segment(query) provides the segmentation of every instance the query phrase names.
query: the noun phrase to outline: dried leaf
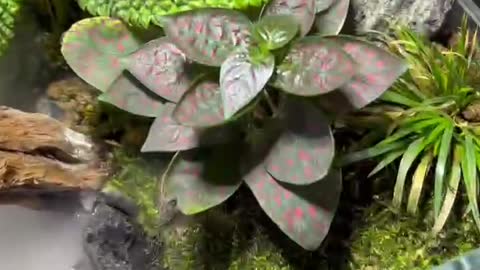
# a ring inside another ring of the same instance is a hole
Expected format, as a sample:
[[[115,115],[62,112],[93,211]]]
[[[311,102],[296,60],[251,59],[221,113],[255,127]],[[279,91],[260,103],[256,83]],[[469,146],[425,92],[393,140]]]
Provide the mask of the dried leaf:
[[[222,127],[207,129],[197,129],[190,127],[181,125],[174,121],[172,116],[175,106],[174,104],[168,103],[168,109],[164,110],[163,114],[155,119],[150,129],[149,133],[141,151],[144,152],[163,152],[188,150],[202,146],[223,143],[231,139],[231,130],[226,127]]]
[[[165,192],[167,197],[176,199],[179,210],[183,213],[189,215],[195,214],[204,211],[221,203],[230,197],[238,188],[242,182],[238,169],[238,163],[239,155],[233,153],[230,148],[223,147],[216,149],[206,157],[202,156],[202,160],[194,160],[182,159],[178,161],[169,175],[165,184]]]
[[[238,11],[223,9],[208,8],[204,9],[198,9],[164,17],[164,29],[167,36],[186,54],[188,58],[205,65],[212,66],[220,66],[230,53],[237,47],[246,46],[249,41],[251,22],[244,14]]]
[[[322,112],[309,103],[294,100],[290,100],[285,109],[284,124],[285,128],[279,139],[275,143],[267,156],[265,164],[266,168],[271,175],[280,181],[300,185],[310,184],[321,179],[326,176],[330,169],[333,160],[335,149],[333,136],[328,121]]]
[[[178,102],[184,93],[188,90],[192,83],[190,64],[186,58],[185,54],[165,37],[163,37],[147,43],[138,50],[129,56],[127,60],[127,70],[131,72],[138,80],[156,94],[164,98],[173,102]]]
[[[252,37],[258,42],[265,45],[270,50],[274,50],[280,48],[284,46],[294,38],[298,31],[299,27],[294,17],[287,15],[271,15],[262,18],[254,25],[252,33]]]
[[[127,73],[123,73],[115,80],[105,93],[99,96],[99,100],[109,103],[121,109],[133,114],[150,117],[155,117],[163,114],[163,112],[167,103],[156,96],[147,89],[131,75]]]
[[[306,35],[310,30],[312,26],[315,19],[315,4],[316,0],[272,0],[265,10],[265,16],[276,15],[292,15],[295,19],[300,27],[300,36],[302,37]]]
[[[394,81],[406,71],[407,66],[404,61],[385,50],[380,48],[375,45],[356,38],[345,36],[329,36],[324,39],[331,41],[338,47],[342,48],[354,61],[358,65],[357,72],[350,82],[340,88],[340,92],[350,104],[345,104],[345,107],[351,106],[356,109],[362,108],[379,97],[382,94],[392,85]]]
[[[337,35],[341,30],[345,22],[348,12],[350,0],[336,0],[328,9],[318,13],[316,16],[315,22],[316,32],[321,35]],[[322,1],[318,0],[316,1]]]
[[[278,225],[280,229],[294,241],[307,250],[313,250],[317,249],[324,239],[328,232],[339,201],[341,189],[341,173],[337,170],[333,170],[323,179],[313,184],[304,186],[292,185],[278,182],[267,173],[261,164],[259,165],[245,177],[245,181],[253,193],[260,205],[269,217]]]
[[[197,127],[209,127],[225,123],[223,105],[219,84],[217,82],[207,81],[203,81],[187,92],[177,105],[173,113],[174,119],[179,123],[186,126]]]
[[[356,66],[352,58],[336,45],[321,38],[312,36],[304,38],[295,44],[277,69],[277,76],[274,82],[275,85],[292,94],[304,96],[310,96],[324,94],[344,85],[349,82],[357,70]]]
[[[95,17],[81,20],[74,24],[64,35],[62,39],[62,46],[61,51],[66,61],[76,74],[84,80],[101,91],[106,91],[112,82],[120,75],[124,68],[119,58],[128,55],[137,49],[141,43],[120,20],[107,17]]]
[[[236,51],[225,60],[221,67],[220,74],[220,87],[224,110],[224,118],[228,119],[254,99],[267,83],[273,72],[275,64],[273,55],[269,53],[256,58],[246,49],[241,49]]]

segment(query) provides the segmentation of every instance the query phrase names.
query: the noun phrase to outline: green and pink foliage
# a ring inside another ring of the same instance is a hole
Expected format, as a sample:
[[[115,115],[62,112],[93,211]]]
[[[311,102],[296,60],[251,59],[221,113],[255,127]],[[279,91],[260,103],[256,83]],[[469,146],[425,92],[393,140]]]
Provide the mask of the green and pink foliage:
[[[195,214],[220,204],[233,194],[243,182],[249,187],[263,209],[285,234],[305,249],[316,249],[327,234],[338,204],[341,190],[341,172],[332,166],[335,151],[334,142],[329,120],[318,106],[318,102],[335,107],[357,109],[363,107],[381,95],[406,69],[404,62],[376,46],[360,39],[348,36],[338,36],[347,15],[349,0],[271,0],[258,21],[253,21],[238,11],[210,8],[184,12],[162,18],[166,35],[143,45],[128,46],[128,53],[117,53],[120,40],[106,39],[109,46],[117,49],[107,53],[92,45],[99,40],[98,32],[108,32],[115,19],[102,18],[105,25],[99,24],[97,18],[87,19],[74,26],[65,36],[62,50],[74,70],[89,83],[101,86],[103,100],[129,112],[155,118],[142,150],[146,152],[176,152],[166,175],[164,196],[176,200],[179,210],[186,214]],[[124,26],[117,26],[111,29],[122,29],[122,39],[134,41],[133,34]],[[119,63],[119,68],[102,71],[100,63],[108,58],[108,63]],[[93,55],[100,59],[87,58],[91,72],[78,68],[86,55]],[[101,36],[114,37],[105,33]]]

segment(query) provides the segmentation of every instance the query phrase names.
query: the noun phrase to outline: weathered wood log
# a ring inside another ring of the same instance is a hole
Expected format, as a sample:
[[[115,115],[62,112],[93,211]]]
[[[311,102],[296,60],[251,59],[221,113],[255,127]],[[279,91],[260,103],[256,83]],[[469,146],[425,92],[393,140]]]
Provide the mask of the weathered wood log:
[[[0,196],[2,191],[21,190],[52,190],[91,189],[96,190],[100,189],[107,175],[107,170],[100,167],[101,163],[95,151],[95,146],[88,136],[71,130],[59,121],[45,115],[36,113],[27,113],[7,107],[0,106]]]

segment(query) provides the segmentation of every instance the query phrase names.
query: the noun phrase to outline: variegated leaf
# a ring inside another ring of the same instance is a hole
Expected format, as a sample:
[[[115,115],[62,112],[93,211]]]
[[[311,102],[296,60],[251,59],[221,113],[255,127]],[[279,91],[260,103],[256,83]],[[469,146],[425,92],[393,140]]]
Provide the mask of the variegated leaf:
[[[339,0],[316,0],[315,3],[315,7],[316,13],[318,13],[324,11],[332,6],[333,3],[336,2],[341,1]]]
[[[225,123],[223,105],[219,84],[217,82],[207,81],[202,81],[187,92],[177,105],[174,111],[173,116],[176,121],[182,125],[196,127],[209,127]]]
[[[275,64],[273,55],[269,53],[261,56],[252,55],[245,47],[236,51],[229,56],[221,66],[220,75],[220,87],[224,110],[224,118],[228,119],[254,99],[267,83],[273,72]]]
[[[111,84],[122,72],[124,68],[120,60],[121,57],[129,54],[138,49],[141,43],[120,20],[107,17],[95,17],[81,20],[76,23],[63,35],[61,51],[67,63],[77,75],[87,82],[101,91],[106,91]]]
[[[166,35],[191,59],[201,64],[212,66],[220,66],[230,53],[237,47],[245,46],[249,43],[251,22],[244,14],[238,11],[223,9],[207,8],[205,9],[198,9],[164,17],[163,23]]]
[[[283,112],[283,119],[285,128],[280,137],[275,143],[267,156],[265,163],[266,168],[271,175],[280,181],[298,185],[303,185],[310,184],[319,180],[326,176],[331,167],[335,151],[334,140],[330,127],[328,119],[316,108],[311,104],[304,101],[290,99],[287,103]]]
[[[293,16],[289,15],[271,15],[262,18],[253,26],[252,36],[258,43],[263,44],[270,50],[274,50],[280,48],[284,46],[294,38],[297,33],[299,29],[297,22]]]
[[[196,160],[180,159],[174,166],[172,170],[167,176],[167,180],[165,184],[166,197],[176,199],[179,210],[183,213],[188,215],[197,214],[221,203],[230,197],[238,188],[243,181],[238,170],[238,161],[240,156],[232,152],[230,148],[226,147],[219,147],[212,153],[207,153],[207,156],[203,155],[201,159]]]
[[[142,152],[164,152],[188,150],[202,146],[217,144],[227,142],[231,137],[231,131],[227,127],[223,128],[201,129],[196,129],[192,127],[184,126],[177,123],[172,116],[175,106],[174,104],[169,103],[168,110],[164,110],[163,114],[155,119],[151,127],[146,140],[142,148]]]
[[[152,91],[162,97],[173,102],[178,102],[184,93],[188,90],[192,83],[192,74],[189,61],[186,58],[185,54],[165,36],[147,43],[127,58],[127,68],[135,77]]]
[[[305,249],[310,250],[314,250],[318,248],[328,233],[330,226],[338,205],[341,191],[341,173],[337,170],[333,170],[322,180],[310,185],[301,186],[282,183],[278,182],[267,173],[262,165],[259,165],[245,177],[245,181],[253,193],[260,205],[269,217],[277,224],[280,229],[294,241]]]
[[[343,49],[346,53],[350,55],[358,67],[357,72],[353,77],[351,81],[344,85],[339,89],[341,93],[349,101],[350,105],[357,109],[361,108],[365,106],[376,99],[386,91],[394,82],[398,78],[406,71],[407,67],[406,63],[401,59],[371,43],[353,37],[345,36],[330,36],[325,39],[331,42],[332,46],[335,45]]]
[[[277,67],[274,85],[294,95],[309,96],[324,94],[344,85],[351,80],[357,70],[356,65],[350,56],[346,53],[341,48],[330,42],[325,41],[320,37],[311,36],[302,39],[293,46],[281,64]]]
[[[122,73],[111,85],[106,92],[99,96],[99,100],[109,103],[121,109],[133,114],[150,117],[155,117],[164,114],[164,110],[173,105],[165,101],[151,93],[139,82],[131,75],[127,73]]]
[[[265,10],[265,16],[276,15],[292,15],[295,19],[300,27],[300,36],[302,37],[306,35],[310,30],[314,22],[316,10],[315,9],[315,4],[316,0],[272,0],[269,4]]]
[[[315,24],[316,32],[321,35],[337,35],[341,30],[345,22],[348,12],[350,0],[336,0],[328,9],[321,12],[316,15]]]

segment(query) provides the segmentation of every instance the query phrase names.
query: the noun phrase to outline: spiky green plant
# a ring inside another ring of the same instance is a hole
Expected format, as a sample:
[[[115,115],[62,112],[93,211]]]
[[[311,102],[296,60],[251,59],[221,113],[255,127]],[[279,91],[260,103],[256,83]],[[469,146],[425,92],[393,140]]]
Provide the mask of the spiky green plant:
[[[179,0],[92,0],[77,0],[80,7],[95,16],[107,16],[120,18],[126,22],[135,26],[147,27],[151,24],[161,26],[161,20],[162,16],[169,15],[181,12],[202,8],[215,8],[242,9],[246,9],[250,7],[259,7],[268,0]]]
[[[8,47],[10,42],[14,35],[14,27],[19,15],[23,1],[21,0],[0,0],[0,55],[2,55]]]
[[[133,113],[156,118],[142,149],[146,152],[176,152],[164,176],[164,198],[176,200],[178,208],[185,214],[195,214],[222,203],[244,183],[250,188],[260,205],[273,221],[293,240],[306,249],[316,249],[327,233],[338,204],[341,188],[341,175],[339,170],[331,167],[334,155],[334,141],[329,121],[315,103],[316,98],[336,90],[345,95],[347,102],[337,105],[361,108],[383,93],[406,68],[400,59],[372,44],[350,36],[337,36],[345,20],[347,13],[349,0],[328,1],[302,0],[275,0],[270,2],[257,22],[253,23],[241,12],[225,9],[200,9],[164,17],[162,22],[166,35],[140,46],[138,41],[120,21],[104,17],[84,20],[75,25],[65,34],[62,49],[67,62],[84,80],[104,91],[101,99]],[[315,24],[315,35],[306,37]]]
[[[382,139],[372,147],[347,155],[343,160],[344,164],[371,158],[379,158],[378,164],[369,175],[376,174],[388,165],[400,159],[393,195],[393,205],[398,208],[402,207],[407,192],[407,211],[415,215],[417,211],[423,187],[433,181],[434,210],[436,221],[432,230],[437,233],[442,229],[458,194],[460,182],[464,185],[469,201],[469,209],[476,222],[480,227],[480,217],[477,200],[478,192],[478,170],[480,166],[479,107],[480,93],[478,89],[480,82],[480,60],[477,55],[477,33],[469,33],[465,19],[456,42],[450,50],[429,42],[424,38],[403,27],[398,28],[396,32],[398,40],[390,41],[392,50],[406,58],[409,65],[409,71],[384,94],[378,103],[367,109],[360,115],[350,118],[357,122],[364,117],[370,120],[370,134],[376,134]],[[376,120],[384,118],[389,120],[387,125],[382,125]],[[410,183],[410,191],[406,192],[408,179]]]

